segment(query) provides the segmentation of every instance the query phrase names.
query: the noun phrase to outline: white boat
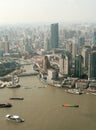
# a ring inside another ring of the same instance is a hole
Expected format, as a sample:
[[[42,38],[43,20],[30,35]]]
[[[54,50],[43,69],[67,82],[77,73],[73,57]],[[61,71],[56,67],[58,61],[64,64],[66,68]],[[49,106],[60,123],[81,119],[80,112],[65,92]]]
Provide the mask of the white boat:
[[[96,96],[96,93],[91,93],[91,94]]]
[[[5,116],[7,120],[18,122],[24,122],[24,119],[18,116],[19,115],[14,115],[8,114]]]
[[[82,91],[81,91],[77,89],[67,89],[69,90],[65,90],[65,92],[73,94],[77,94],[78,95],[82,94]]]
[[[92,87],[94,88],[90,87],[86,90],[89,92],[96,93],[96,88]]]
[[[54,88],[55,87],[61,88],[63,86],[60,84],[53,84]]]
[[[2,88],[6,87],[6,84],[2,83],[1,85],[0,83],[0,88]]]
[[[20,88],[22,86],[18,83],[14,82],[14,79],[13,81],[7,82],[6,87],[9,88]]]
[[[20,84],[11,84],[7,85],[7,88],[20,88],[21,87]]]

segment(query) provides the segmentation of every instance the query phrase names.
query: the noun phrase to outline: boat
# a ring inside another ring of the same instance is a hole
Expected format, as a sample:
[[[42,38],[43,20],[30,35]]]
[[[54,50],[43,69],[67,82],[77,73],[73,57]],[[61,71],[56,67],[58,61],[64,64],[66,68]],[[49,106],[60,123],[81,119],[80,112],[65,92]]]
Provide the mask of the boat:
[[[79,105],[77,104],[64,104],[61,106],[66,107],[79,107]]]
[[[96,93],[91,93],[92,95],[96,95]]]
[[[0,103],[0,108],[12,107],[12,104],[10,103],[2,103],[1,105]]]
[[[7,82],[7,88],[20,88],[22,86],[20,84],[15,81],[14,75],[12,75],[12,82],[11,80],[8,84]]]
[[[6,86],[8,87],[6,88],[20,88],[22,86],[19,84],[11,84]]]
[[[24,122],[24,119],[18,116],[19,115],[14,115],[8,114],[5,116],[7,120],[18,122]]]
[[[62,87],[62,85],[58,83],[54,84],[52,84],[52,86],[60,88]]]
[[[10,98],[10,100],[24,100],[24,98],[22,97],[14,97]]]
[[[92,88],[90,87],[86,90],[89,92],[96,93],[96,88]]]
[[[69,90],[65,90],[65,92],[73,94],[81,95],[82,93],[83,92],[77,89],[67,89]]]
[[[0,88],[5,88],[6,86],[6,84],[2,83],[1,85],[0,83]]]
[[[7,82],[1,81],[0,82],[0,88],[5,88],[7,84]]]

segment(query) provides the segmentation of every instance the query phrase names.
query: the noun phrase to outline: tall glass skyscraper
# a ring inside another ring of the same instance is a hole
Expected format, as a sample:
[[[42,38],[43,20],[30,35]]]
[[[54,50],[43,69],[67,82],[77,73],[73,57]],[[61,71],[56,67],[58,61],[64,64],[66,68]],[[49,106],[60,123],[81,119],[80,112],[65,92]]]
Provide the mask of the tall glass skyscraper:
[[[59,40],[58,35],[58,23],[54,23],[56,24],[51,24],[51,49],[54,48],[58,48],[58,38]]]
[[[88,60],[89,58],[88,62],[89,60],[88,65],[88,79],[96,79],[96,46],[93,46],[91,49],[91,51],[89,51],[89,57]]]
[[[91,77],[96,79],[96,51],[92,51],[91,56]]]
[[[94,33],[93,40],[93,41],[96,46],[96,30]]]
[[[76,55],[75,64],[75,76],[81,78],[82,74],[82,65],[83,57],[80,55]]]

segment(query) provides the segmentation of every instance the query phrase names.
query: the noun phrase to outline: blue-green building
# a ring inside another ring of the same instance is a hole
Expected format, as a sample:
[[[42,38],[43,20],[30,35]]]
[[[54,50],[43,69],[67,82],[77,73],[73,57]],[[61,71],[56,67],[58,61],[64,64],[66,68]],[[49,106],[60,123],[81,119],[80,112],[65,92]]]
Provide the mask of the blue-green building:
[[[93,37],[93,41],[96,46],[96,32],[95,30]]]
[[[80,55],[76,55],[75,62],[75,76],[81,78],[82,74],[82,67],[83,57]]]
[[[58,32],[58,23],[54,23],[56,24],[51,24],[51,49],[56,48],[58,48],[58,43],[59,39]]]
[[[96,51],[92,51],[91,54],[91,78],[95,78],[96,80]]]

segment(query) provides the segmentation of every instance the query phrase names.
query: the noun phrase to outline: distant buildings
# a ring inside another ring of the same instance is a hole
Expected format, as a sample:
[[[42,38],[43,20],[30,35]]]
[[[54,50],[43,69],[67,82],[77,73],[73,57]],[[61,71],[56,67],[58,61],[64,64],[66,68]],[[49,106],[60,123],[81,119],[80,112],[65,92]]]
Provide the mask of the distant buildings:
[[[59,71],[64,75],[76,77],[80,78],[82,75],[86,74],[86,77],[92,78],[96,78],[95,70],[96,66],[95,67],[96,62],[95,60],[96,56],[95,51],[96,53],[96,47],[93,45],[96,45],[96,32],[95,27],[96,29],[96,24],[67,24],[67,25],[59,23],[54,23],[50,25],[46,25],[42,26],[40,25],[32,26],[34,25],[29,25],[21,26],[23,25],[17,26],[9,26],[7,29],[6,27],[0,28],[0,55],[1,61],[3,58],[18,57],[16,58],[22,57],[29,58],[35,55],[39,57],[38,59],[39,65],[41,65],[42,66],[40,59],[39,55],[40,56],[43,57],[43,68],[46,73],[48,68],[49,69],[51,64],[51,69],[58,68]],[[54,73],[55,74],[54,69],[52,73],[50,72],[51,70],[49,72],[50,75]],[[50,59],[45,56],[51,55]],[[36,58],[37,57],[33,58],[36,59]],[[68,52],[66,53],[63,52]],[[10,53],[9,55],[7,54]],[[48,63],[51,62],[50,64]]]

